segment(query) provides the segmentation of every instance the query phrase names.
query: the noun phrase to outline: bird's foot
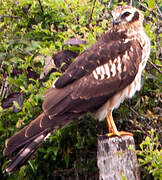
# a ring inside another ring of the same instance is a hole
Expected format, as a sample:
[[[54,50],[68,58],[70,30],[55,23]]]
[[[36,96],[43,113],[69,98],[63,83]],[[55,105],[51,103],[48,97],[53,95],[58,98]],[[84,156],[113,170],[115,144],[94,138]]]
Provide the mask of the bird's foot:
[[[106,136],[110,137],[115,136],[121,137],[122,136],[129,135],[127,136],[132,136],[133,138],[133,134],[129,132],[123,131],[118,131],[116,132],[106,133]]]

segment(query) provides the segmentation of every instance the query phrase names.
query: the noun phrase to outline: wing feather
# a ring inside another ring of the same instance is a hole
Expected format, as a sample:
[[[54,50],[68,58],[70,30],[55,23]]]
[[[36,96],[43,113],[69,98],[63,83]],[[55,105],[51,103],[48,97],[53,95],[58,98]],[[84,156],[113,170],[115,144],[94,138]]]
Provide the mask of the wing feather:
[[[99,41],[98,41],[92,46],[84,52],[79,56],[77,58],[69,67],[63,74],[55,83],[55,87],[57,88],[61,88],[86,75],[91,73],[94,69],[100,65],[102,65],[108,61],[110,60],[114,60],[117,56],[122,55],[130,46],[130,42],[126,42],[126,44],[124,41],[126,37],[125,32],[108,32],[102,36]]]
[[[82,77],[76,80],[71,83],[72,80],[70,80],[70,83],[61,89],[57,89],[62,95],[58,95],[58,93],[51,93],[51,96],[45,99],[43,107],[46,114],[53,118],[58,115],[71,112],[75,114],[76,113],[80,113],[80,114],[94,111],[101,107],[105,103],[114,95],[123,89],[130,84],[134,80],[137,73],[138,73],[139,63],[141,62],[142,54],[141,48],[140,44],[136,41],[132,41],[127,44],[127,48],[124,47],[125,51],[122,51],[122,53],[115,54],[113,55],[114,59],[109,59],[105,60],[105,64],[95,68],[101,68],[101,71],[98,71],[102,74],[97,74],[97,69],[92,70],[86,74]],[[56,97],[57,99],[57,106],[54,102],[52,106],[49,106],[50,102],[49,101],[55,102]],[[133,48],[133,51],[130,51],[130,48]],[[96,71],[95,76],[93,71]],[[60,96],[60,101],[58,97],[58,96]],[[96,79],[96,74],[98,77]]]

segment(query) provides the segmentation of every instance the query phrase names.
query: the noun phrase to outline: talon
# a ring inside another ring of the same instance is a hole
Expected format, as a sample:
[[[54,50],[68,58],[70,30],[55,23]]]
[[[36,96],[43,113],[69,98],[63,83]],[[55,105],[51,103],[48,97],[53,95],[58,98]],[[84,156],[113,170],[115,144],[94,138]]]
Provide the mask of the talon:
[[[106,119],[108,127],[109,133],[105,134],[109,137],[114,136],[116,136],[120,137],[126,135],[133,136],[133,134],[129,132],[123,131],[118,131],[114,122],[112,115],[112,111],[111,110],[108,114]]]
[[[106,133],[106,136],[110,137],[115,136],[121,137],[122,136],[129,135],[127,136],[132,136],[133,138],[133,134],[129,132],[123,131],[118,131],[118,133],[117,134],[113,133]]]

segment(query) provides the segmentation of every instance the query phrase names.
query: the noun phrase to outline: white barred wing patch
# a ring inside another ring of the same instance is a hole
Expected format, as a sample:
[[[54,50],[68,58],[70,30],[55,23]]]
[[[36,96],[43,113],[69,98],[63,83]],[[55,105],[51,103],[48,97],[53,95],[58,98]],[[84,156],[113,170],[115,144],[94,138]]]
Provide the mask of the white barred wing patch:
[[[118,57],[112,62],[112,60],[111,60],[107,63],[105,63],[105,64],[98,67],[94,70],[93,71],[93,75],[96,80],[110,79],[108,78],[116,76],[117,73],[121,73],[122,71],[122,64],[120,56]]]

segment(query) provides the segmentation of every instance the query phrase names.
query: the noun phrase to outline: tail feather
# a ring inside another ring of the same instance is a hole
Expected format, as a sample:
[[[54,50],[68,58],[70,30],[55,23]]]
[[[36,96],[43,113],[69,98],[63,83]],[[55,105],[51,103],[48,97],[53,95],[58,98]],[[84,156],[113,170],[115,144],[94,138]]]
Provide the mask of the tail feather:
[[[51,132],[51,130],[46,130],[43,132],[38,136],[34,139],[32,140],[28,143],[13,157],[11,162],[8,165],[5,170],[6,172],[10,173],[14,171],[20,167],[24,164],[26,163],[26,162],[31,156],[38,148],[44,141],[46,138]]]
[[[72,113],[64,114],[57,116],[51,119],[44,113],[42,113],[34,120],[32,122],[17,133],[8,139],[5,148],[3,152],[3,155],[8,155],[11,157],[11,161],[7,167],[6,167],[5,171],[10,173],[14,171],[23,165],[44,141],[53,130],[62,128],[63,127],[70,123],[73,119],[78,117],[80,115],[78,114]]]
[[[45,130],[51,126],[42,126],[41,127],[41,122],[44,121],[46,121],[48,125],[49,125],[48,120],[49,122],[49,118],[43,113],[40,115],[28,125],[24,127],[24,128],[14,135],[7,140],[5,148],[3,152],[4,155],[10,155],[17,150],[17,149],[30,142],[37,137]]]

